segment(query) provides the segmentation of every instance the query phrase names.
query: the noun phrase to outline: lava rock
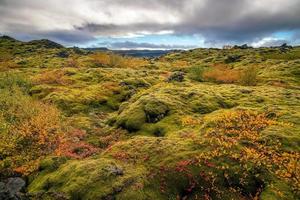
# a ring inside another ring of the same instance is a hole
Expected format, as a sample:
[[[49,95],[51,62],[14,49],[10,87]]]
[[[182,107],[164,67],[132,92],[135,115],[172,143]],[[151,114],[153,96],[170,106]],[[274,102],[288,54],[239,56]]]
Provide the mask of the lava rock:
[[[178,81],[176,82],[181,82],[185,79],[184,78],[185,73],[180,71],[178,71],[173,73],[168,77],[167,82]]]
[[[25,200],[26,198],[25,194],[21,192],[24,192],[26,184],[24,180],[18,177],[15,178],[9,178],[4,182],[0,182],[0,199],[3,200]]]
[[[226,63],[231,63],[240,61],[241,56],[239,55],[229,55],[225,60]]]
[[[65,50],[58,52],[56,55],[61,58],[68,58],[69,57],[69,53]]]
[[[282,44],[279,48],[279,49],[281,52],[285,52],[288,51],[288,50],[293,48],[293,47],[288,45],[286,43]]]
[[[7,180],[6,187],[9,192],[14,195],[15,195],[19,192],[23,191],[25,188],[26,183],[25,182],[24,180],[18,177],[16,178],[10,178]]]
[[[105,169],[108,171],[112,174],[116,176],[120,176],[124,174],[124,173],[123,169],[116,166],[109,166]]]
[[[244,94],[249,94],[253,92],[253,90],[245,89],[241,89],[240,92]]]

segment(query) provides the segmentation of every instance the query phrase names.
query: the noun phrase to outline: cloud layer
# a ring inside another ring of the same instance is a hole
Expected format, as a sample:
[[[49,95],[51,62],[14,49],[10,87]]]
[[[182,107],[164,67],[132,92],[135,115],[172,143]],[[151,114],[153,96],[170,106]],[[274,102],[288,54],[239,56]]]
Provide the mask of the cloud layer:
[[[31,0],[0,0],[0,33],[13,35],[22,39],[41,38],[46,37],[67,44],[78,44],[96,41],[98,37],[116,37],[120,38],[141,37],[149,35],[157,35],[170,34],[179,36],[182,35],[199,35],[204,38],[205,44],[213,46],[217,44],[234,43],[251,43],[255,42],[258,44],[260,40],[265,40],[275,33],[288,31],[294,33],[290,42],[298,40],[300,25],[300,0],[199,0],[103,0],[99,1],[95,0],[53,0],[49,1]],[[134,46],[128,41],[126,46]],[[276,42],[281,39],[275,39]],[[119,46],[116,42],[115,46]]]

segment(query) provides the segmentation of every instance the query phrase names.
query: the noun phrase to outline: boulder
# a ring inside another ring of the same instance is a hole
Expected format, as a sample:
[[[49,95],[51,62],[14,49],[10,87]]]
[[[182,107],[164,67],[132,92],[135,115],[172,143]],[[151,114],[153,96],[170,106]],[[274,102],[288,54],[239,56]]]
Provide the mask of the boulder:
[[[65,50],[61,50],[63,51],[58,52],[56,55],[61,58],[68,58],[69,57],[69,53]]]
[[[225,63],[231,63],[240,61],[241,56],[239,55],[231,55],[227,56],[227,58],[225,59]]]
[[[16,177],[14,178],[9,178],[5,181],[4,182],[0,182],[0,199],[3,200],[21,200],[26,199],[26,198],[23,192],[24,192],[26,184],[24,180],[22,178]]]
[[[124,174],[123,169],[117,166],[113,165],[109,166],[106,168],[107,171],[113,175],[118,176],[122,176]]]
[[[173,73],[168,77],[167,82],[177,81],[178,82],[182,82],[184,79],[184,74],[185,76],[184,72],[178,71],[177,71]]]

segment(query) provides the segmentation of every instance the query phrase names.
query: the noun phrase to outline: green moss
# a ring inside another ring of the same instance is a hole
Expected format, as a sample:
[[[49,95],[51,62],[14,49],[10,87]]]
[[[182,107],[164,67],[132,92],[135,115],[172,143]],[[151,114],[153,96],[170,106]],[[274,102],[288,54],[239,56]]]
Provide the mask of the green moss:
[[[153,123],[151,122],[157,122],[166,116],[169,110],[169,109],[168,105],[163,102],[160,101],[156,99],[148,99],[150,100],[145,100],[146,102],[144,106],[144,110],[147,118],[147,122]]]
[[[108,159],[88,159],[90,160],[78,161],[70,161],[63,165],[56,171],[50,174],[43,174],[35,179],[29,186],[29,192],[34,194],[34,193],[46,191],[53,192],[61,192],[67,195],[71,199],[99,199],[107,197],[111,195],[115,196],[122,191],[124,187],[128,187],[136,181],[139,181],[139,176],[143,170],[136,167],[130,169],[129,167],[125,169],[125,166]]]
[[[123,104],[121,108],[119,116],[118,116],[116,121],[117,125],[125,128],[130,131],[135,131],[140,130],[140,129],[144,123],[148,122],[149,123],[154,123],[159,121],[166,116],[169,110],[169,108],[167,104],[155,98],[146,96],[139,99],[135,102],[131,104]]]
[[[141,87],[145,87],[146,88],[151,86],[145,79],[141,78],[129,78],[124,80],[120,83],[123,85],[129,86],[137,88]]]
[[[299,46],[284,53],[276,49],[265,48],[255,49],[197,49],[172,53],[156,59],[149,59],[150,65],[139,68],[115,65],[111,68],[90,68],[95,66],[90,55],[84,50],[46,48],[44,42],[25,43],[11,39],[0,39],[0,105],[0,131],[8,134],[8,117],[11,122],[20,122],[32,112],[31,106],[27,106],[32,99],[23,94],[28,93],[39,100],[53,103],[62,110],[71,127],[86,130],[86,136],[81,139],[102,149],[100,155],[80,160],[72,160],[65,162],[64,158],[48,157],[42,161],[38,175],[31,177],[29,191],[34,193],[45,192],[36,199],[58,199],[60,194],[72,199],[95,199],[99,198],[132,199],[168,199],[185,198],[189,184],[188,177],[176,171],[177,163],[212,151],[214,146],[203,144],[203,136],[206,131],[216,126],[216,121],[221,115],[241,109],[249,109],[267,113],[271,112],[276,114],[275,119],[287,125],[270,126],[261,132],[261,139],[265,145],[271,146],[280,141],[282,145],[278,151],[298,152],[300,144],[299,77]],[[260,166],[255,166],[251,161],[242,164],[225,157],[210,160],[217,166],[230,166],[226,169],[230,182],[224,179],[223,172],[201,164],[189,167],[193,176],[204,189],[210,186],[199,176],[200,172],[211,172],[216,175],[214,184],[221,192],[221,199],[247,199],[250,195],[254,196],[258,188],[262,187],[261,199],[298,199],[284,180],[276,180]],[[250,72],[245,81],[245,87],[234,84],[218,85],[202,81],[202,72],[208,68],[225,62],[227,58],[231,69]],[[72,84],[40,84],[32,85],[27,79],[35,80],[36,76],[44,72],[45,68],[49,71],[60,69]],[[185,81],[167,83],[165,78],[178,69],[187,74]],[[188,199],[202,198],[205,192],[199,187],[188,194]],[[15,106],[21,111],[19,115],[2,115]],[[66,54],[77,63],[77,67],[68,67]],[[248,140],[232,149],[238,153],[243,146],[249,145]],[[239,184],[243,174],[247,172],[246,185]],[[111,173],[115,167],[123,170],[123,175]],[[162,177],[167,185],[166,192],[161,192]],[[184,124],[183,120],[190,116],[195,122]],[[242,191],[241,193],[229,190],[229,185]],[[161,166],[171,170],[160,174]],[[257,84],[248,84],[253,80],[252,76],[258,79]],[[240,59],[232,60],[232,55],[240,55]],[[218,199],[217,195],[213,194],[211,199]],[[135,133],[127,135],[127,131]],[[247,171],[242,167],[247,165]],[[252,71],[254,65],[256,71]],[[11,63],[8,67],[6,62]],[[15,87],[19,88],[16,92]]]
[[[294,194],[292,192],[290,187],[285,183],[281,181],[277,180],[267,185],[262,192],[260,196],[260,199],[263,200],[285,200],[298,199],[299,197],[294,196]]]
[[[125,128],[130,131],[135,131],[140,129],[142,125],[146,122],[146,115],[144,111],[143,110],[143,106],[140,102],[136,102],[132,104],[126,109],[117,117],[116,122],[117,125]]]
[[[39,170],[44,170],[48,172],[51,172],[57,169],[58,169],[59,166],[63,164],[67,161],[67,159],[63,157],[48,157],[46,158],[40,162]]]
[[[38,85],[34,86],[30,89],[29,94],[34,97],[36,97],[40,99],[44,98],[54,90],[56,90],[52,87],[47,85]]]
[[[201,114],[205,114],[210,113],[214,111],[219,109],[219,104],[218,104],[215,102],[204,102],[200,100],[196,100],[191,103],[193,111]]]
[[[188,72],[188,77],[192,80],[200,82],[204,81],[203,78],[203,74],[206,69],[206,66],[194,66],[190,68]]]

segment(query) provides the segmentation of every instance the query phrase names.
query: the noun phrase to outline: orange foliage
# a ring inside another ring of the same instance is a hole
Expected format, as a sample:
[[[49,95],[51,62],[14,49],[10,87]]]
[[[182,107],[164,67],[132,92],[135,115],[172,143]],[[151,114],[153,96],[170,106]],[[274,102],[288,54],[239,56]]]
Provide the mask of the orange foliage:
[[[65,62],[64,67],[78,68],[79,66],[79,65],[78,61],[74,58],[70,58]]]
[[[172,67],[184,67],[182,68],[187,67],[189,66],[189,63],[186,61],[180,60],[176,60],[171,63]]]
[[[113,60],[110,54],[103,52],[99,52],[92,54],[91,57],[93,61],[98,67],[111,66],[113,61]]]
[[[71,132],[70,132],[60,139],[60,143],[58,147],[55,152],[59,156],[65,156],[71,158],[79,159],[87,157],[93,154],[98,151],[98,149],[91,145],[83,141],[84,138],[86,134],[83,130],[76,129]]]
[[[133,68],[139,68],[147,65],[148,63],[148,61],[144,59],[140,58],[129,57],[125,57],[123,61],[123,63],[124,67]]]
[[[99,139],[102,148],[106,148],[109,147],[125,138],[125,132],[120,129],[116,129],[118,130],[113,130],[108,132],[105,136],[101,136]]]
[[[148,64],[148,61],[144,59],[140,58],[128,57],[126,57],[111,53],[99,52],[92,55],[91,56],[92,59],[95,64],[100,67],[115,67],[138,68],[144,66]]]
[[[234,83],[239,81],[240,77],[240,73],[238,70],[230,69],[228,66],[224,65],[215,65],[212,70],[204,72],[203,74],[203,78],[207,80],[213,81],[219,83]]]
[[[162,193],[166,193],[168,189],[168,173],[177,174],[173,177],[185,177],[188,183],[184,189],[187,196],[182,197],[183,199],[192,194],[194,189],[204,189],[209,200],[211,195],[220,195],[220,189],[215,182],[223,179],[230,183],[233,178],[239,181],[236,185],[230,185],[228,189],[234,193],[238,193],[244,196],[245,192],[243,186],[249,187],[249,178],[259,179],[260,174],[252,175],[251,171],[254,167],[258,167],[263,170],[263,177],[266,173],[270,173],[278,178],[286,181],[297,192],[300,187],[300,166],[299,164],[300,156],[299,152],[292,152],[283,150],[279,141],[276,144],[268,145],[261,136],[261,131],[271,125],[291,126],[288,124],[269,119],[265,113],[259,113],[251,111],[239,110],[240,111],[229,112],[225,113],[215,120],[206,133],[199,138],[191,138],[197,144],[208,148],[207,150],[190,157],[190,159],[178,161],[174,166],[168,166],[162,165],[159,172],[155,173],[151,177],[157,176],[160,181],[160,189]],[[263,185],[257,185],[252,194],[249,194],[250,199],[256,199],[261,193]],[[227,162],[222,163],[221,160],[230,160],[230,163],[235,163],[237,169],[236,173],[232,172],[232,166]],[[264,184],[268,184],[265,180],[261,180]],[[196,166],[201,167],[196,172]],[[199,186],[199,180],[201,180],[201,184]]]
[[[181,122],[182,126],[193,126],[191,127],[201,124],[202,121],[200,119],[192,117],[193,116],[186,116],[181,118]]]
[[[295,190],[299,190],[300,186],[300,167],[299,163],[300,157],[300,152],[287,152],[281,149],[281,143],[277,140],[275,144],[270,145],[266,145],[266,140],[264,143],[260,136],[260,132],[267,127],[271,125],[290,126],[290,124],[288,123],[277,122],[272,119],[269,119],[265,113],[260,114],[255,112],[245,111],[236,112],[224,114],[221,118],[217,120],[216,127],[206,135],[212,146],[214,146],[214,150],[209,154],[199,156],[202,158],[211,159],[214,157],[219,157],[228,156],[235,160],[240,161],[242,166],[247,166],[248,161],[249,162],[266,169],[271,173],[275,174],[278,177],[284,179],[292,185]],[[247,141],[248,145],[242,147],[241,151],[235,153],[234,148],[243,141]]]
[[[114,82],[104,82],[101,86],[108,91],[113,92],[118,92],[120,89],[120,87],[118,83]]]
[[[60,117],[60,113],[55,107],[45,104],[35,102],[32,108],[34,112],[32,116],[27,119],[23,119],[22,123],[16,125],[10,128],[9,135],[5,134],[1,136],[1,140],[6,146],[3,153],[8,157],[10,162],[9,165],[17,172],[26,174],[31,172],[37,169],[39,160],[45,156],[52,153],[56,149],[59,144],[59,139],[62,134]]]
[[[12,60],[6,60],[8,61],[3,61],[1,62],[0,60],[0,71],[5,71],[10,69],[17,68],[20,66]]]
[[[49,70],[42,73],[34,77],[32,80],[35,84],[52,84],[67,85],[72,83],[72,80],[68,79],[65,75],[66,71],[58,69],[59,70]]]

